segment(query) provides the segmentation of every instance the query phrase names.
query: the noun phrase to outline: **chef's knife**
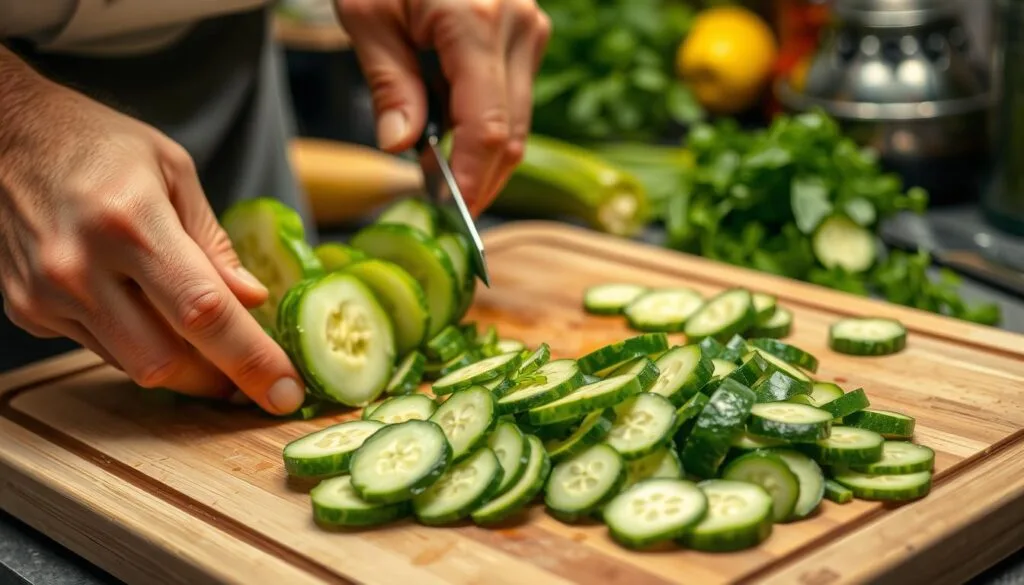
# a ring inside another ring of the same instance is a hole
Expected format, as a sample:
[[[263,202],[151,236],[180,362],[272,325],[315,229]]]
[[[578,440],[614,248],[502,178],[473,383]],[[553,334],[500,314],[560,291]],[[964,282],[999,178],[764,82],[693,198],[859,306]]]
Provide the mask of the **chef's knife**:
[[[440,141],[447,130],[449,90],[435,51],[421,52],[419,59],[422,77],[427,91],[427,121],[422,135],[416,145],[428,195],[444,216],[443,218],[451,228],[465,236],[469,249],[470,263],[474,272],[488,288],[490,284],[486,263],[484,247],[473,220],[441,148]]]

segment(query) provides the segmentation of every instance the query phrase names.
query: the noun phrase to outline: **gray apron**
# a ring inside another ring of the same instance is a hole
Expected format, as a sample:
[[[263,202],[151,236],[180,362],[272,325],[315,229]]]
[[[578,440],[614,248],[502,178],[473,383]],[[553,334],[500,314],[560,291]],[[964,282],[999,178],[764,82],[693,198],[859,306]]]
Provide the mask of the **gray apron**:
[[[214,211],[219,215],[234,202],[259,196],[274,197],[297,209],[304,218],[309,239],[314,243],[316,234],[305,197],[300,190],[287,162],[287,140],[294,134],[280,51],[271,41],[270,8],[210,19],[197,25],[185,37],[153,54],[122,57],[89,57],[38,52],[29,44],[12,39],[5,44],[45,76],[158,128],[187,149],[195,160],[201,182]],[[68,340],[39,340],[18,329],[0,312],[0,371],[79,347]]]

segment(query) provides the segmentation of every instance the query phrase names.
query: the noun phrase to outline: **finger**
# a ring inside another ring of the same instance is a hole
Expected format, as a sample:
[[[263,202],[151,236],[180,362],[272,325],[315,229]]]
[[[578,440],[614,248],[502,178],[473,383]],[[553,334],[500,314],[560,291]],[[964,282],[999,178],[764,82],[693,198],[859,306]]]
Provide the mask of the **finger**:
[[[27,317],[20,312],[15,310],[7,298],[4,298],[3,307],[5,316],[13,324],[36,338],[45,339],[60,338],[61,334]]]
[[[265,302],[269,294],[267,288],[242,265],[229,237],[218,221],[200,184],[192,159],[185,150],[175,146],[161,156],[165,166],[163,172],[171,202],[184,229],[205,253],[226,283],[242,304],[248,308],[255,308]]]
[[[371,6],[372,2],[351,1],[341,3],[340,16],[342,23],[352,40],[352,44],[364,76],[370,88],[375,114],[378,147],[390,152],[401,152],[411,147],[423,130],[426,118],[426,95],[415,53],[397,14],[393,18],[382,20],[380,14]]]
[[[64,336],[78,343],[85,348],[96,354],[108,364],[119,370],[124,371],[124,367],[113,356],[95,337],[78,322],[68,320],[64,320],[60,326],[60,328]]]

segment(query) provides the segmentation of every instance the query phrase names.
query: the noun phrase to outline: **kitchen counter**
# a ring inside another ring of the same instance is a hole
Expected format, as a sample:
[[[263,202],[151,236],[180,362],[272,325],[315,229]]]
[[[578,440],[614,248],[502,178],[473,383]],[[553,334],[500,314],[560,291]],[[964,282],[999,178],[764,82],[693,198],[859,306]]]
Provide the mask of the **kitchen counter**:
[[[4,512],[0,510],[0,585],[101,585],[116,584],[120,581]],[[986,300],[998,303],[1003,311],[1003,328],[1024,334],[1024,299],[1016,298],[965,279],[963,294],[969,300]],[[1024,549],[971,581],[971,585],[1024,585]],[[651,229],[642,239],[657,243],[664,237],[659,229]],[[504,222],[499,218],[483,218],[480,223],[481,230]],[[321,236],[326,240],[338,239],[342,234],[328,234]],[[38,356],[26,356],[19,361],[38,359]],[[7,355],[7,359],[17,360],[18,356]]]

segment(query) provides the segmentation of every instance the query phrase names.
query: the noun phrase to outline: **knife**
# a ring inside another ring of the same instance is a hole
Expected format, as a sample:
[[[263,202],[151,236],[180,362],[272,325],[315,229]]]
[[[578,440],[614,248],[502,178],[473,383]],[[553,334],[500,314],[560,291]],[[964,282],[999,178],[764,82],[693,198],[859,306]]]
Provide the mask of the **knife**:
[[[427,118],[424,130],[416,145],[428,196],[441,212],[450,228],[463,235],[468,241],[470,263],[475,274],[489,289],[490,281],[486,263],[484,246],[440,145],[440,141],[447,130],[449,98],[449,88],[440,66],[436,51],[424,51],[419,56],[419,63],[427,94]]]

